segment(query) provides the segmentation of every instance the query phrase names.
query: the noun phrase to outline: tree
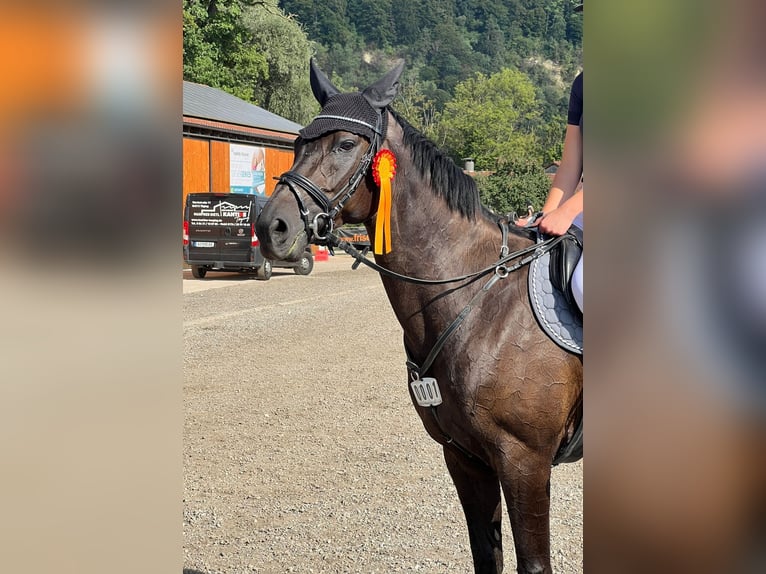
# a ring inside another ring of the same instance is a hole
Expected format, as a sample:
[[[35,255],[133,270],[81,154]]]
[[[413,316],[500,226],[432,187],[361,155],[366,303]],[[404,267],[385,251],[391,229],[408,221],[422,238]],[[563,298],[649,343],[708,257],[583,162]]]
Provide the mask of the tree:
[[[310,38],[321,42],[326,45],[335,42],[342,44],[348,44],[357,35],[347,16],[348,0],[326,0],[319,2],[312,0],[280,0],[279,5],[287,15],[295,15],[305,28]]]
[[[396,44],[404,46],[412,46],[420,39],[421,29],[418,18],[418,13],[416,5],[410,0],[392,0],[391,9],[391,14],[396,36]]]
[[[540,104],[534,87],[525,74],[517,70],[505,69],[488,77],[480,73],[458,85],[453,99],[446,104],[439,127],[443,133],[447,149],[455,159],[473,157],[478,170],[494,170],[518,158],[532,159],[542,163],[542,153],[539,147],[537,131],[541,130]]]
[[[415,79],[417,74],[415,69],[412,74],[407,74],[402,78],[394,106],[397,112],[403,116],[409,123],[424,135],[435,142],[438,135],[436,131],[440,116],[436,108],[436,102],[428,97],[425,92],[434,87]]]
[[[267,75],[268,68],[264,53],[252,43],[242,21],[243,10],[257,2],[253,0],[183,0],[183,76],[185,80],[196,82],[219,88],[245,100],[252,100],[254,84]]]
[[[537,163],[527,160],[521,159],[511,161],[489,176],[477,177],[477,184],[482,202],[496,213],[503,214],[514,212],[520,215],[526,213],[529,205],[535,210],[542,208],[550,188],[551,182],[541,166]]]
[[[295,20],[285,16],[277,6],[277,0],[184,0],[183,14],[184,20],[184,57],[183,61],[184,79],[219,88],[231,94],[299,123],[306,124],[318,109],[310,90],[308,75],[308,62],[313,51],[306,35]]]
[[[382,48],[391,45],[395,40],[395,29],[392,14],[392,7],[391,0],[356,0],[348,4],[348,17],[353,24],[357,33],[363,37],[367,44]]]
[[[319,109],[310,89],[308,69],[312,48],[308,39],[296,21],[286,17],[276,6],[260,5],[248,9],[244,15],[243,22],[250,35],[252,43],[262,52],[266,62],[266,74],[253,85],[253,101],[270,112],[275,113],[301,124],[307,124]]]
[[[418,65],[418,75],[412,79],[423,83],[423,92],[440,113],[453,95],[455,86],[478,72],[489,75],[505,67],[521,68],[530,60],[553,65],[564,78],[572,78],[582,66],[582,15],[572,13],[574,0],[409,0],[326,0],[319,2],[308,0],[279,0],[279,6],[300,20],[311,40],[316,42],[322,66],[329,76],[352,88],[362,85],[377,71],[374,64],[383,52],[388,59],[405,58],[408,70]],[[550,119],[559,80],[548,73],[537,73],[529,77],[540,94],[544,94],[549,107],[544,109],[543,118]]]
[[[484,26],[483,32],[480,36],[476,48],[490,57],[490,65],[496,69],[501,68],[506,56],[504,33],[498,24],[494,16],[489,16]]]
[[[439,89],[449,93],[453,91],[456,85],[476,69],[477,55],[470,44],[468,32],[454,20],[444,19],[436,24],[431,30],[429,36],[423,36],[423,40],[429,43],[422,46],[426,56],[426,61],[431,68],[429,76],[422,78],[434,81]]]

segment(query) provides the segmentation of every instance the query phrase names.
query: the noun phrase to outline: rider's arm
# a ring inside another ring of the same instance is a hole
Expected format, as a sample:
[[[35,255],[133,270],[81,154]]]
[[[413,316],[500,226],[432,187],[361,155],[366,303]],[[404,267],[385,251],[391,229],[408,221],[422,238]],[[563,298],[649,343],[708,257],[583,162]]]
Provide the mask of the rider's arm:
[[[583,195],[582,188],[578,188],[582,175],[583,163],[581,130],[579,126],[568,124],[566,133],[562,160],[543,208],[544,217],[538,222],[538,227],[542,232],[554,235],[560,235],[566,232],[575,218],[583,209]]]

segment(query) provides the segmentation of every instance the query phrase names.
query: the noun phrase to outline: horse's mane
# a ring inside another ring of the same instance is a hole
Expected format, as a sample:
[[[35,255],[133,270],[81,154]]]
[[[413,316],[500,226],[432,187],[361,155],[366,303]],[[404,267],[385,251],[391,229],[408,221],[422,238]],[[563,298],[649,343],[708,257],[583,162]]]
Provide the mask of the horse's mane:
[[[392,109],[388,108],[394,118],[401,127],[404,135],[404,143],[412,152],[412,161],[421,176],[430,181],[431,187],[434,192],[445,199],[450,209],[469,219],[475,219],[477,212],[492,220],[497,220],[498,216],[486,208],[481,202],[477,186],[473,178],[467,175],[455,164],[453,160]]]

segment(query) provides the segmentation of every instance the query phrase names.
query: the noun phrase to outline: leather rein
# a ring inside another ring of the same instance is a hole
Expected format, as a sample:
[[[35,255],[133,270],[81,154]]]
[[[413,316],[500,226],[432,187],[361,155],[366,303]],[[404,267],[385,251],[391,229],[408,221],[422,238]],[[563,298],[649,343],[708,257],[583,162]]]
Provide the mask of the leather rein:
[[[475,272],[452,278],[431,280],[402,275],[385,268],[366,258],[364,253],[360,252],[348,242],[340,241],[336,235],[332,234],[333,243],[357,260],[356,267],[360,261],[381,274],[407,282],[418,284],[433,285],[464,281],[466,285],[494,271],[493,275],[473,297],[453,321],[441,334],[422,365],[419,366],[408,357],[407,365],[418,376],[427,372],[449,336],[455,331],[478,301],[498,280],[506,278],[509,274],[527,265],[550,250],[563,240],[565,236],[555,236],[508,254],[507,238],[508,224],[505,220],[501,220],[499,224],[502,230],[503,240],[500,257],[496,263]],[[519,260],[512,264],[513,260]]]

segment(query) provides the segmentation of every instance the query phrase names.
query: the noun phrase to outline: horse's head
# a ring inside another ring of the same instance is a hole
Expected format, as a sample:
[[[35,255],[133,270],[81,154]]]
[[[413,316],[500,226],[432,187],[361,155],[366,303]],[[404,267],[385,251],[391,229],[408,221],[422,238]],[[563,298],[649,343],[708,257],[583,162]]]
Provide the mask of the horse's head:
[[[323,244],[334,227],[346,223],[365,222],[373,216],[377,207],[375,199],[378,191],[370,175],[373,158],[384,143],[388,119],[387,107],[396,95],[404,63],[400,63],[384,77],[361,92],[341,94],[312,61],[310,68],[311,87],[314,95],[322,107],[320,114],[302,131],[295,144],[294,162],[290,170],[281,176],[273,194],[259,216],[256,227],[263,254],[270,259],[298,260],[308,242]]]

